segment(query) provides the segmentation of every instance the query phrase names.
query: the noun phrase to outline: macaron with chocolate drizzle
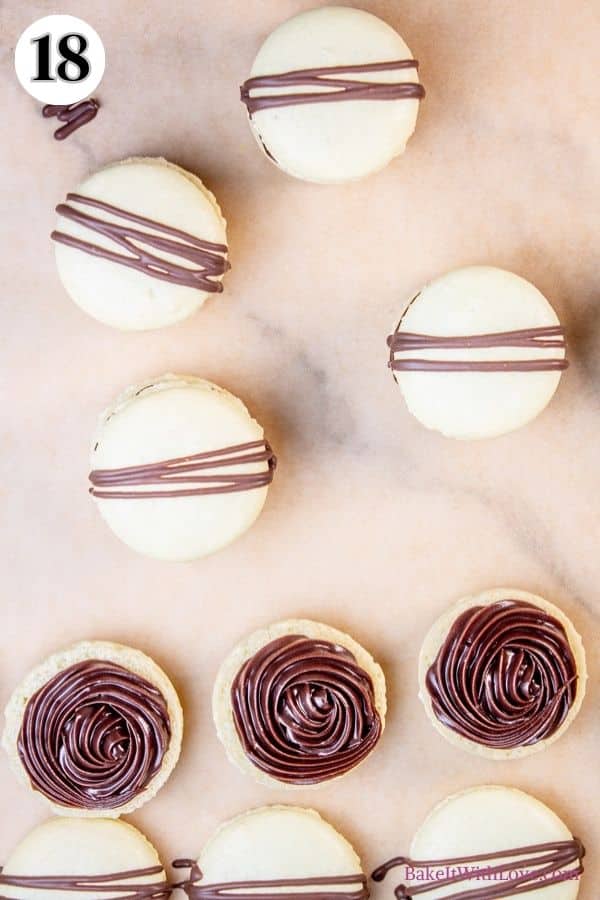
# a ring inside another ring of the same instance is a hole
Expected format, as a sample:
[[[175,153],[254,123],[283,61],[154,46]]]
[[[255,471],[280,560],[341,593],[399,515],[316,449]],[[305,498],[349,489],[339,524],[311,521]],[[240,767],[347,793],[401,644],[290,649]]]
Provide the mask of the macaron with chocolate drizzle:
[[[0,872],[0,896],[14,900],[60,900],[64,898],[79,900],[102,898],[112,900],[125,897],[129,900],[166,900],[172,892],[156,850],[142,833],[132,826],[120,820],[96,818],[87,819],[60,817],[50,819],[31,830],[10,854]]]
[[[222,824],[206,844],[197,859],[178,859],[173,865],[185,875],[180,884],[190,900],[283,900],[289,896],[296,900],[300,896],[309,900],[325,900],[334,896],[340,900],[368,900],[369,893],[359,858],[349,842],[313,810],[295,806],[275,805],[249,810]]]
[[[280,25],[266,38],[255,59],[248,78],[241,87],[241,95],[253,134],[267,158],[288,174],[307,181],[322,183],[341,183],[363,178],[382,169],[404,152],[408,140],[415,130],[419,104],[425,93],[418,76],[418,63],[403,39],[392,26],[364,10],[339,6],[327,6],[303,12]]]
[[[371,875],[374,882],[385,881],[383,897],[404,900],[495,900],[518,897],[525,900],[576,900],[584,868],[585,847],[579,837],[575,836],[553,810],[534,797],[515,788],[482,784],[446,798],[432,810],[414,835],[408,855],[398,855],[379,865]]]
[[[223,388],[195,376],[166,374],[126,389],[101,416],[92,447],[88,490],[105,522],[122,541],[139,553],[162,560],[183,561],[198,559],[226,546],[249,529],[261,512],[276,468],[276,458],[260,424],[252,418],[242,401]]]
[[[197,176],[161,158],[135,158],[109,165],[89,176],[57,205],[58,220],[52,233],[59,276],[67,292],[78,306],[100,322],[122,330],[140,330],[155,329],[181,321],[199,309],[207,299],[223,291],[222,279],[229,267],[225,220],[216,199]]]
[[[383,671],[370,654],[347,634],[325,625],[307,620],[286,620],[254,633],[238,644],[221,665],[213,690],[213,714],[218,735],[232,763],[262,783],[289,789],[318,785],[348,774],[367,758],[377,746],[385,725],[386,691]]]
[[[562,736],[578,714],[585,694],[587,677],[585,653],[581,638],[566,615],[554,605],[541,597],[517,589],[503,588],[491,590],[463,599],[438,619],[425,638],[419,658],[419,696],[433,725],[449,742],[470,752],[495,759],[506,759],[526,756],[544,749]]]
[[[31,671],[13,693],[5,710],[5,725],[2,742],[14,770],[23,783],[46,800],[58,815],[86,817],[113,817],[132,812],[152,798],[168,779],[179,758],[183,729],[183,714],[177,694],[169,678],[155,662],[139,650],[106,641],[83,641],[51,656]]]
[[[427,284],[407,305],[395,329],[387,338],[388,365],[410,411],[421,424],[448,437],[464,440],[491,438],[516,430],[535,419],[550,402],[568,365],[565,333],[552,306],[534,285],[514,273],[489,266],[471,266],[446,273]]]

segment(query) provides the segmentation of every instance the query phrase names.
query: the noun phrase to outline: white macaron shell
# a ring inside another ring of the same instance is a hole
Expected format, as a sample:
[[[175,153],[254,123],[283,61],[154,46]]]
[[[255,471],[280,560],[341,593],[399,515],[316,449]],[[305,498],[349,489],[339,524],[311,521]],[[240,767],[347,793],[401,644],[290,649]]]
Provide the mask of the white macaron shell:
[[[393,372],[410,411],[422,424],[447,436],[462,439],[478,439],[496,436],[517,429],[535,418],[549,403],[560,381],[560,371],[494,372],[478,372],[400,371]],[[427,335],[466,336],[559,325],[558,319],[550,304],[537,288],[524,279],[510,272],[492,267],[478,266],[455,270],[429,283],[411,303],[403,315],[399,330]],[[563,358],[565,349],[494,347],[475,349],[427,349],[396,355],[401,360],[402,355],[427,359],[462,360]]]
[[[453,795],[434,808],[416,833],[411,846],[411,858],[415,860],[436,860],[470,856],[550,842],[571,840],[572,835],[566,826],[553,811],[535,798],[517,789],[498,786],[481,786]],[[534,900],[574,900],[578,892],[579,880],[571,879],[561,883],[538,889],[526,894]],[[440,900],[458,892],[459,888],[473,890],[491,885],[490,880],[476,878],[463,883],[433,890],[427,893],[427,900]],[[481,865],[499,864],[502,860]]]
[[[358,179],[380,170],[403,151],[415,128],[419,102],[415,99],[395,99],[312,103],[257,111],[250,120],[258,140],[263,143],[282,169],[293,176],[313,182],[332,183]],[[412,53],[398,33],[381,19],[363,10],[337,6],[328,6],[302,13],[282,24],[264,42],[253,64],[250,77],[282,73],[310,68],[361,64],[412,59]],[[416,68],[351,75],[347,78],[377,82],[419,82]],[[263,93],[296,93],[314,89],[301,87],[253,90],[256,97]]]
[[[55,251],[58,270],[62,283],[74,302],[90,315],[108,325],[124,330],[142,330],[156,328],[182,320],[198,309],[209,295],[206,291],[162,280],[129,267],[57,242]],[[214,243],[226,244],[225,222],[214,198],[199,179],[177,166],[161,159],[134,158],[104,168],[89,177],[76,188],[74,192],[109,204]],[[60,215],[55,230],[126,256],[131,254],[112,240]],[[108,221],[118,221],[111,213],[89,207],[76,207],[87,214]],[[194,268],[188,261],[153,250],[178,264]],[[143,231],[147,229],[129,221],[128,226]]]
[[[249,414],[243,403],[228,392],[202,379],[157,379],[157,384],[145,386],[106,419],[100,429],[91,462],[94,469],[106,469],[146,464],[215,450],[264,439],[263,429]],[[190,560],[210,554],[231,542],[249,528],[258,516],[265,502],[268,487],[210,495],[130,499],[97,499],[100,513],[117,536],[132,548],[143,554],[165,560]],[[218,469],[220,473],[239,471],[250,473],[264,471],[265,462]]]
[[[155,850],[143,835],[132,826],[118,820],[57,818],[49,820],[33,829],[12,852],[3,868],[4,875],[31,876],[63,876],[82,875],[97,876],[148,868],[160,865],[160,861]],[[6,891],[17,900],[100,900],[107,897],[107,892],[65,891],[11,887]],[[161,874],[137,878],[136,883],[143,884],[161,880]]]
[[[245,813],[224,824],[203,849],[198,860],[206,884],[246,880],[258,880],[349,875],[362,873],[359,859],[348,841],[312,810],[289,806],[267,806]]]

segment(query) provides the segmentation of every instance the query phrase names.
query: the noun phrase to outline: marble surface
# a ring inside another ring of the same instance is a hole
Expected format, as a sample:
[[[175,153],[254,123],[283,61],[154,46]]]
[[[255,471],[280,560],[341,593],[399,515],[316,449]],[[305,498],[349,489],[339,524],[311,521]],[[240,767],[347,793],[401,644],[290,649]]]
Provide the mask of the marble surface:
[[[98,118],[63,144],[52,141],[52,125],[17,84],[12,67],[13,44],[26,24],[58,9],[54,1],[8,0],[0,4],[0,66],[4,137],[0,150],[0,185],[4,231],[0,267],[2,316],[1,537],[3,561],[0,704],[35,661],[80,638],[109,638],[141,647],[166,667],[182,694],[187,727],[181,764],[161,794],[131,819],[151,836],[165,860],[196,853],[218,822],[248,806],[287,800],[286,791],[261,788],[228,764],[211,724],[209,693],[223,654],[245,633],[279,618],[308,615],[347,630],[377,655],[389,679],[390,719],[379,749],[358,772],[328,787],[294,793],[292,801],[313,805],[349,836],[369,867],[407,849],[412,834],[430,807],[448,793],[479,783],[518,785],[553,806],[589,849],[579,900],[594,900],[600,881],[600,781],[599,660],[600,324],[598,316],[599,95],[597,90],[598,4],[552,0],[408,0],[402,3],[368,0],[361,4],[398,27],[419,60],[428,95],[407,154],[380,175],[348,187],[317,187],[293,181],[272,167],[256,149],[236,93],[263,38],[279,21],[314,4],[314,0],[184,0],[135,2],[78,0],[75,12],[98,28],[108,59]],[[233,547],[200,563],[172,565],[136,557],[107,530],[87,496],[88,446],[98,413],[124,385],[167,370],[205,375],[241,395],[264,424],[281,462],[264,514],[255,527]],[[224,294],[182,325],[148,334],[119,334],[89,319],[69,301],[57,278],[49,236],[54,206],[87,172],[104,163],[134,154],[163,155],[199,174],[216,194],[228,219],[232,263]],[[485,443],[456,444],[424,430],[409,415],[386,367],[385,338],[406,301],[424,281],[454,266],[486,262],[515,270],[537,284],[555,306],[567,330],[573,362],[548,410],[524,431]],[[431,622],[456,598],[498,584],[534,590],[563,607],[585,638],[591,678],[584,709],[566,736],[545,753],[508,764],[479,760],[453,748],[434,732],[417,700],[416,662],[421,639]],[[0,861],[29,827],[45,818],[45,806],[20,786],[0,758]]]

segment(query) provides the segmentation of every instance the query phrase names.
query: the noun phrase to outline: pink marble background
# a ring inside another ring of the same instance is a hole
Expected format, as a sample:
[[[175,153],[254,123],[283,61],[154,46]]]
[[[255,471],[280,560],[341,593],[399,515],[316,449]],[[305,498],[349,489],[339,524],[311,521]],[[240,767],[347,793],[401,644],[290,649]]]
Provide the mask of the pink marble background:
[[[397,26],[420,61],[428,96],[406,156],[375,178],[347,187],[317,187],[290,180],[259,155],[236,92],[263,37],[284,18],[313,5],[315,0],[181,0],[42,2],[7,0],[0,4],[0,83],[3,129],[0,158],[3,235],[0,268],[2,406],[0,534],[2,557],[0,704],[32,665],[54,650],[81,638],[111,638],[145,649],[167,669],[181,693],[186,715],[185,751],[176,772],[157,798],[131,819],[155,841],[164,859],[195,854],[219,821],[248,807],[289,798],[256,785],[228,764],[210,721],[210,692],[219,661],[241,635],[273,620],[302,614],[351,632],[379,658],[388,676],[390,719],[379,749],[360,770],[336,785],[294,794],[293,802],[312,804],[352,839],[368,867],[407,849],[413,832],[434,802],[463,787],[490,782],[519,786],[553,806],[589,848],[580,900],[595,900],[600,882],[599,553],[600,320],[598,314],[599,143],[600,97],[598,86],[599,5],[565,0],[405,0],[365,0],[360,4]],[[253,530],[231,548],[200,563],[173,566],[136,557],[104,527],[86,493],[87,453],[97,414],[126,384],[169,370],[204,375],[242,396],[265,426],[281,462],[264,514]],[[385,338],[407,299],[427,278],[471,262],[512,268],[537,284],[551,300],[567,329],[573,363],[549,409],[527,430],[485,443],[457,444],[423,430],[408,414],[386,367]],[[49,236],[54,206],[91,169],[133,154],[163,155],[199,174],[217,195],[228,220],[232,262],[225,293],[189,322],[148,334],[119,334],[87,318],[68,299],[57,278]],[[422,637],[435,617],[461,595],[502,584],[533,590],[562,606],[585,637],[591,677],[584,709],[567,735],[547,752],[521,761],[498,763],[473,758],[449,746],[430,726],[416,696],[416,660]],[[103,107],[97,119],[61,145],[52,140],[53,125],[16,82],[11,58],[20,31],[43,14],[72,11],[94,25],[105,42],[108,70],[97,94]],[[0,758],[0,860],[46,812],[42,802],[22,788]]]

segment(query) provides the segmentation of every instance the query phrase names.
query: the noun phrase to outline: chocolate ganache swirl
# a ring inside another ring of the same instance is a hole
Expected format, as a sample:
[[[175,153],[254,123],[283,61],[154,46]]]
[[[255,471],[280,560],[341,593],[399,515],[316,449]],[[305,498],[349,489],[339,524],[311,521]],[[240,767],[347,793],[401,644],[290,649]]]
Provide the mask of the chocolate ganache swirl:
[[[73,808],[110,809],[122,806],[144,790],[160,768],[170,740],[171,728],[166,700],[156,687],[132,671],[106,660],[85,660],[61,671],[47,682],[27,703],[18,740],[19,756],[34,788],[59,805]]]
[[[426,685],[436,717],[443,725],[475,743],[496,749],[511,749],[534,744],[555,734],[567,716],[576,696],[577,667],[563,624],[542,609],[527,602],[508,599],[486,605],[470,607],[455,620],[426,676]]]
[[[382,730],[381,720],[377,710],[371,678],[357,663],[352,653],[345,648],[324,640],[316,640],[300,635],[287,635],[269,642],[244,664],[232,684],[231,696],[234,724],[246,755],[258,768],[275,779],[292,784],[313,784],[344,774],[364,759],[376,745]]]

